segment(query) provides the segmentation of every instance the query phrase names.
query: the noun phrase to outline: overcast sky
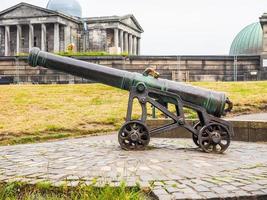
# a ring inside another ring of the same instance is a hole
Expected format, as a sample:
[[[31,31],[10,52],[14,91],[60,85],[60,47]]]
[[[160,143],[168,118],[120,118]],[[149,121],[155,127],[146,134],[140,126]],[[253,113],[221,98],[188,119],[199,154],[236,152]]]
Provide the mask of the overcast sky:
[[[201,55],[210,54],[228,54],[231,43],[237,33],[245,26],[253,22],[257,22],[262,14],[267,11],[267,0],[176,0],[77,0],[81,3],[83,10],[83,17],[115,15],[134,14],[137,19],[145,31],[142,36],[141,50],[143,54],[156,55],[160,54],[169,55],[190,55],[197,54]],[[1,0],[0,11],[21,2],[23,0]],[[48,0],[24,0],[25,2],[44,7],[46,6]]]

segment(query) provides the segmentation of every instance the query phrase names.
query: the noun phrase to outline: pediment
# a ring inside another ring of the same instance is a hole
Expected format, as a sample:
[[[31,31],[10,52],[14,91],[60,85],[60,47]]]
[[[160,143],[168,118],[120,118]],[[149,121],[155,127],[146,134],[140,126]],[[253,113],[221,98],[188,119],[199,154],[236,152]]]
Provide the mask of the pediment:
[[[46,16],[53,13],[54,12],[43,8],[28,4],[24,3],[20,3],[22,4],[19,4],[3,11],[1,12],[0,13],[0,18],[4,19],[7,18],[14,18],[29,17]]]
[[[123,17],[124,18],[120,21],[123,23],[133,28],[133,29],[140,30],[138,31],[143,32],[143,29],[142,28],[134,17],[133,15],[130,15]]]
[[[127,19],[122,20],[122,22],[136,29],[138,29],[138,28],[131,18],[127,18]]]

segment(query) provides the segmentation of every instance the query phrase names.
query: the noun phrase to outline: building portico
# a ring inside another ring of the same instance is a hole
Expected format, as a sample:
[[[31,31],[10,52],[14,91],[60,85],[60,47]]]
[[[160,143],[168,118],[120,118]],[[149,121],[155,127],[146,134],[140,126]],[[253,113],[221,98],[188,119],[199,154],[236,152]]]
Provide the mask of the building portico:
[[[100,51],[104,49],[105,51],[113,53],[127,53],[133,55],[140,55],[140,47],[141,33],[143,33],[143,30],[133,15],[126,15],[124,16],[98,17],[92,18],[87,18],[86,21],[88,25],[88,29],[97,31],[102,33],[97,35],[95,34],[89,34],[89,40],[92,48],[96,51]],[[101,38],[105,39],[101,41]]]
[[[0,55],[5,56],[10,56],[28,53],[32,47],[38,47],[45,51],[54,52],[61,52],[66,51],[69,44],[74,44],[74,51],[104,51],[115,54],[127,53],[135,55],[140,55],[140,41],[143,30],[133,15],[126,15],[121,17],[117,16],[107,17],[85,18],[80,18],[63,13],[39,7],[25,3],[21,3],[10,8],[0,12]]]
[[[55,52],[64,51],[65,47],[65,40],[66,37],[64,32],[65,28],[65,25],[54,23],[45,24],[45,23],[39,24],[24,24],[10,25],[0,26],[1,32],[5,31],[4,38],[4,56],[16,55],[29,52],[32,47],[39,47],[45,51]],[[64,46],[59,46],[61,41],[64,45]],[[53,40],[53,44],[49,43]],[[49,34],[46,34],[48,30]]]

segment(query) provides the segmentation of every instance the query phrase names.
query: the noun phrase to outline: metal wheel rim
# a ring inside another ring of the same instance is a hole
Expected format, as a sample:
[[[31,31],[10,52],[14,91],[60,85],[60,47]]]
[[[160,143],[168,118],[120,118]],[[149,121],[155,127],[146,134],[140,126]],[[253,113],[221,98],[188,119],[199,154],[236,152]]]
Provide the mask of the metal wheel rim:
[[[198,138],[199,143],[202,150],[208,153],[212,153],[210,152],[217,153],[222,153],[229,147],[230,143],[230,137],[229,130],[224,126],[220,124],[217,123],[213,123],[206,126],[205,126],[200,130]],[[212,141],[214,140],[213,137],[215,133],[219,133],[220,137],[220,142],[217,142],[219,143]]]
[[[140,121],[132,121],[125,123],[120,130],[118,136],[119,143],[122,149],[127,150],[144,150],[147,145],[149,144],[150,138],[149,132],[147,127]]]
[[[192,137],[193,141],[195,144],[195,145],[199,147],[200,145],[198,139],[198,135],[193,133],[192,132]],[[201,124],[201,122],[197,122],[193,127],[194,129],[200,131],[202,127]]]

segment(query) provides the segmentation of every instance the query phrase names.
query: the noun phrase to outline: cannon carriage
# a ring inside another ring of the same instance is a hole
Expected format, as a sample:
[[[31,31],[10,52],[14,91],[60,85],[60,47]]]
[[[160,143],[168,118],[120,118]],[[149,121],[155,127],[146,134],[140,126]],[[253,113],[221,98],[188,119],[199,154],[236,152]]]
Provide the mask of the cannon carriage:
[[[154,70],[150,68],[146,69],[143,74],[130,72],[90,63],[56,55],[41,51],[37,48],[33,48],[30,53],[28,61],[31,66],[40,66],[61,71],[67,73],[84,78],[129,91],[128,107],[126,117],[126,121],[119,131],[118,136],[118,140],[122,148],[126,150],[142,150],[146,148],[150,141],[150,137],[161,133],[165,131],[176,129],[178,127],[182,127],[191,132],[194,143],[205,152],[223,153],[229,147],[231,138],[233,134],[233,128],[231,123],[219,118],[231,111],[233,105],[224,93],[192,86],[191,85],[159,78],[159,74]],[[149,104],[161,111],[166,116],[172,120],[171,123],[152,129],[146,125],[147,117],[147,110]],[[187,122],[185,117],[184,108],[188,108],[193,110],[197,113],[199,120],[194,126]],[[136,98],[142,109],[142,113],[139,120],[134,120],[132,116],[133,103]],[[175,108],[175,113],[171,112],[166,105],[173,104]]]

